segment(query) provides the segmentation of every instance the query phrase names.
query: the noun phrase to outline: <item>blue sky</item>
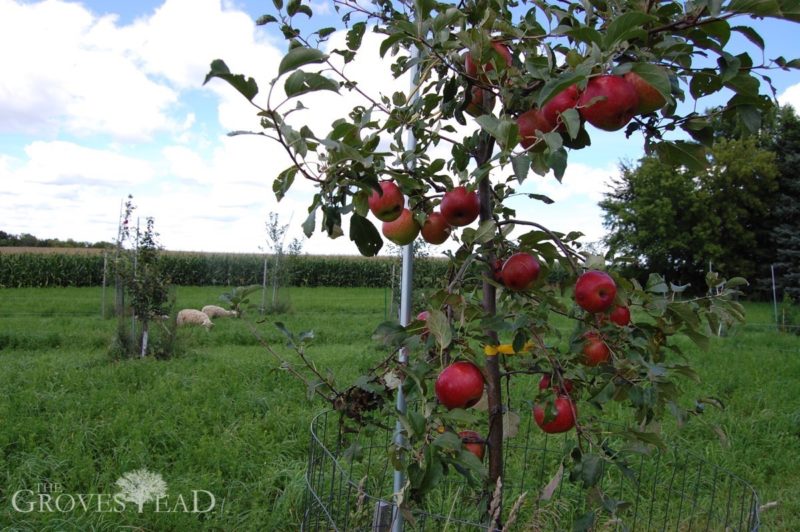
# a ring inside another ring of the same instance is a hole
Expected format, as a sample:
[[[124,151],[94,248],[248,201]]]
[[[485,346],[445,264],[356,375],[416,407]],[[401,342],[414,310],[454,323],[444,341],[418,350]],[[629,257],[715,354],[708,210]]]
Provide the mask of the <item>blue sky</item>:
[[[278,205],[271,190],[271,179],[287,164],[279,149],[257,138],[225,136],[229,130],[257,128],[256,116],[245,101],[219,80],[201,86],[211,60],[223,57],[233,70],[254,75],[263,88],[276,71],[284,44],[281,38],[253,25],[252,20],[272,6],[270,1],[170,0],[125,2],[96,0],[81,2],[0,0],[0,181],[0,229],[13,233],[29,232],[41,237],[110,240],[115,236],[120,203],[128,193],[134,194],[139,216],[155,216],[162,242],[170,249],[253,252],[265,243],[264,222],[269,211],[279,212],[284,223],[291,221],[290,236],[298,236],[313,188],[303,183]],[[521,214],[561,231],[580,229],[593,241],[604,235],[598,202],[620,159],[635,159],[642,155],[642,139],[592,131],[593,147],[572,154],[563,185],[550,178],[532,178],[525,189],[549,194],[557,204],[521,206]],[[797,25],[773,21],[756,22],[767,43],[766,57],[795,58]],[[392,83],[374,74],[382,64],[376,54],[348,68],[374,94],[406,88],[402,81]],[[771,74],[781,101],[800,105],[800,73],[776,71]],[[317,100],[318,109],[301,117],[323,130],[349,102]],[[355,246],[344,238],[333,241],[319,235],[306,242],[307,253],[357,253]],[[317,14],[333,13],[331,2],[313,1]],[[739,42],[757,58],[761,55],[748,42]],[[697,105],[700,110],[723,100],[707,100]]]

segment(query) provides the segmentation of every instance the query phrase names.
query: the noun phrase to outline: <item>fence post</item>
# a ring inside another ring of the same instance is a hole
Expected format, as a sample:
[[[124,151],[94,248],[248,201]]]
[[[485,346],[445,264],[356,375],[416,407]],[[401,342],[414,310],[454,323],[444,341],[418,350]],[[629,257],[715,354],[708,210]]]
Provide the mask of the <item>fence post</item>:
[[[771,277],[773,297],[774,312],[775,318],[776,328],[780,328],[779,320],[778,315],[778,310],[776,292],[776,288],[774,268],[774,264],[771,264]]]

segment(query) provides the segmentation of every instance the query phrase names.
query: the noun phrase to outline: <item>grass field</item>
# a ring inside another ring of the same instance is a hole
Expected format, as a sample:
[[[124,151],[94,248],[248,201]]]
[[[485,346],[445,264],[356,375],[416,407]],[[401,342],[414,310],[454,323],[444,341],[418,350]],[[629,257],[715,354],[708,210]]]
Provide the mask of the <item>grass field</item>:
[[[141,360],[114,362],[106,354],[116,322],[100,318],[100,290],[95,288],[0,289],[0,473],[0,525],[8,530],[117,530],[123,527],[139,530],[297,530],[302,509],[310,420],[323,405],[306,401],[306,389],[275,366],[243,320],[218,319],[212,332],[199,329],[180,331],[187,353],[170,361]],[[728,337],[713,340],[711,349],[703,353],[684,345],[704,382],[687,386],[687,397],[715,396],[725,404],[725,410],[710,409],[679,432],[670,419],[664,423],[672,445],[688,449],[752,482],[763,502],[779,502],[761,515],[764,530],[800,530],[800,496],[797,491],[800,468],[800,339],[757,325],[771,321],[769,305],[748,305],[752,325],[736,328]],[[331,368],[339,381],[346,382],[385,354],[370,338],[375,325],[385,318],[385,292],[373,289],[294,288],[290,291],[292,311],[277,317],[295,331],[314,329],[316,338],[308,353],[320,366]],[[15,511],[10,501],[17,490],[37,490],[40,483],[54,483],[65,494],[115,493],[115,481],[126,472],[141,468],[160,473],[168,484],[169,508],[196,489],[215,494],[216,508],[208,513],[163,512],[146,511]],[[223,288],[178,288],[178,308],[215,303]],[[268,340],[281,346],[281,335],[269,322],[258,326]]]

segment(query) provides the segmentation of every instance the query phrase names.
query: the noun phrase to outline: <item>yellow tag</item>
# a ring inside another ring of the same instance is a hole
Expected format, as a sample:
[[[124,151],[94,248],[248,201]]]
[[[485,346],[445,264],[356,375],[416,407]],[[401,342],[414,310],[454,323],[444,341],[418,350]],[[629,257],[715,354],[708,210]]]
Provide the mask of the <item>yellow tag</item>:
[[[527,342],[521,351],[515,352],[512,344],[501,344],[496,346],[488,345],[484,345],[484,352],[486,356],[496,356],[497,354],[512,355],[531,351],[533,347],[532,342]]]

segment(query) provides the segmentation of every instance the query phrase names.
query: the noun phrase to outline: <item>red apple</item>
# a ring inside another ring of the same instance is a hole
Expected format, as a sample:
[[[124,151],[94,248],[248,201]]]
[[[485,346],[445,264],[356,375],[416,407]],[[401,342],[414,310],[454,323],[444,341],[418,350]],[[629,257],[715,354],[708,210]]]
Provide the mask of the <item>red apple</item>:
[[[369,210],[381,221],[388,222],[395,220],[400,216],[405,204],[405,199],[399,187],[393,181],[380,181],[381,192],[373,190],[368,199]]]
[[[465,70],[468,76],[479,79],[486,82],[488,73],[495,70],[495,65],[499,68],[498,72],[502,72],[506,67],[512,64],[513,60],[510,49],[504,43],[495,41],[491,44],[494,49],[500,56],[499,60],[495,59],[485,64],[478,64],[473,60],[472,55],[468,52],[465,58]]]
[[[554,405],[556,410],[556,414],[554,418],[548,422],[545,422],[545,410],[544,405],[536,404],[533,408],[533,413],[534,419],[539,427],[546,433],[562,433],[572,429],[575,425],[577,410],[575,404],[569,396],[565,395],[558,395],[555,400]]]
[[[473,86],[470,92],[470,100],[465,109],[468,114],[474,117],[477,117],[486,114],[491,113],[495,105],[496,99],[495,95],[492,91]]]
[[[662,94],[637,74],[633,72],[628,72],[623,76],[628,83],[635,89],[639,99],[637,109],[638,114],[648,114],[656,111],[662,108],[666,104],[666,100]]]
[[[616,295],[617,290],[615,282],[606,272],[594,270],[583,273],[576,282],[574,295],[577,303],[585,310],[592,313],[602,312],[608,309],[612,304]]]
[[[384,236],[397,245],[401,246],[409,244],[414,241],[420,232],[420,228],[409,209],[404,208],[398,218],[392,221],[383,223],[382,230]]]
[[[625,126],[637,112],[639,97],[634,87],[621,76],[604,75],[590,79],[585,90],[581,95],[578,102],[579,110],[582,117],[591,124],[600,129],[608,131],[616,131]]]
[[[558,394],[564,394],[568,395],[571,394],[574,388],[572,381],[567,379],[559,386],[558,382],[554,382],[551,387],[551,383],[553,380],[550,375],[544,374],[541,379],[538,386],[540,390],[544,390],[550,387],[552,390]]]
[[[423,238],[428,243],[437,245],[445,242],[451,233],[451,227],[440,212],[433,212],[427,218],[421,230]]]
[[[554,124],[548,121],[542,112],[537,109],[532,109],[521,114],[517,119],[518,129],[520,140],[520,145],[527,150],[537,142],[541,137],[535,133],[537,130],[543,133],[549,132],[554,129]],[[538,142],[537,149],[540,145],[542,150],[545,146],[544,142]]]
[[[584,364],[591,367],[597,366],[608,361],[610,357],[610,351],[600,335],[592,330],[583,335],[584,341],[582,351],[584,358]]]
[[[474,454],[478,459],[482,461],[485,453],[485,442],[478,432],[467,430],[458,432],[459,438],[460,436],[466,450]]]
[[[503,284],[508,288],[514,291],[521,291],[530,288],[537,278],[540,270],[540,266],[537,260],[531,255],[527,253],[516,253],[507,259],[504,264],[502,270],[502,274]]]
[[[630,322],[631,314],[629,308],[624,306],[617,306],[610,312],[610,320],[614,323],[622,327],[627,326]]]
[[[477,403],[483,394],[484,386],[484,378],[479,368],[470,362],[460,361],[452,364],[443,370],[436,379],[435,386],[435,392],[439,402],[449,410],[456,408],[467,408]]]
[[[480,207],[480,203],[477,193],[473,191],[469,191],[463,186],[458,186],[447,192],[445,194],[440,205],[440,210],[446,222],[452,226],[458,227],[468,225],[478,218]]]
[[[565,126],[561,120],[559,114],[569,109],[577,106],[580,95],[577,85],[573,85],[558,94],[549,101],[541,108],[541,112],[547,122],[551,124],[556,125],[558,130],[564,130]]]

